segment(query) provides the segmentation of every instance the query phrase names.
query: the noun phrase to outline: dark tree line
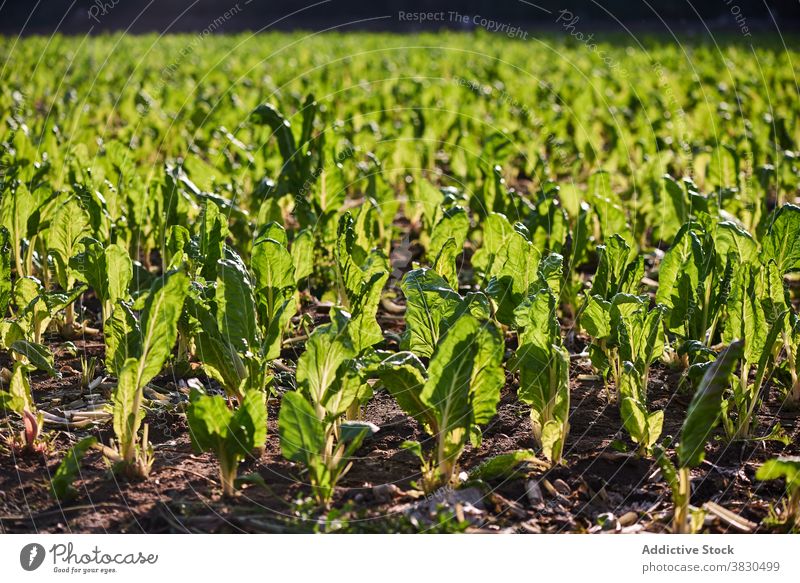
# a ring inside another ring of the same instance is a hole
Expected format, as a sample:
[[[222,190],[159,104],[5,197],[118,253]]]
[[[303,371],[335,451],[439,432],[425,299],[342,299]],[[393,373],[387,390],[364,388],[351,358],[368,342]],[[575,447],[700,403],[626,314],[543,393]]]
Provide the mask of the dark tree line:
[[[555,20],[560,10],[566,9],[586,22],[614,24],[615,17],[629,26],[663,27],[660,20],[702,26],[701,19],[718,29],[725,28],[727,20],[735,33],[735,16],[740,14],[757,28],[775,30],[774,19],[781,30],[793,29],[800,18],[800,2],[795,0],[680,0],[665,2],[634,0],[599,0],[597,4],[588,0],[538,0],[534,2],[541,10],[519,0],[388,0],[368,2],[361,0],[334,0],[307,10],[300,10],[317,0],[237,0],[199,0],[187,11],[193,0],[156,0],[142,13],[150,0],[43,0],[37,4],[28,0],[7,0],[0,9],[0,32],[7,34],[32,33],[49,34],[56,30],[68,33],[129,29],[132,33],[170,30],[175,32],[202,31],[217,19],[219,31],[258,30],[291,13],[300,11],[270,28],[289,29],[321,29],[360,19],[388,15],[392,18],[352,25],[352,28],[403,31],[446,27],[469,28],[462,23],[444,21],[426,24],[400,21],[398,12],[459,12],[531,27],[556,28]],[[241,15],[220,23],[222,15],[232,9]]]

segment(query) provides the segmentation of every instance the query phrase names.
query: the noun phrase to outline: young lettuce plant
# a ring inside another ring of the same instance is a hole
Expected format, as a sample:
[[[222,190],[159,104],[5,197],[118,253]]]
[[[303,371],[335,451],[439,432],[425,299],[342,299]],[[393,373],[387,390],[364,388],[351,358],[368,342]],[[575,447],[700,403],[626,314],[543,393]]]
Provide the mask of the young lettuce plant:
[[[665,308],[659,305],[648,312],[649,297],[618,293],[608,301],[599,296],[588,296],[581,318],[581,324],[594,340],[588,350],[594,367],[598,370],[605,381],[609,402],[616,402],[623,385],[623,376],[629,375],[625,381],[626,393],[623,398],[632,397],[645,404],[647,379],[651,363],[662,354],[664,346],[662,324]],[[612,391],[606,381],[610,374],[617,392]],[[633,364],[626,369],[625,362]],[[639,375],[633,375],[634,369]]]
[[[784,277],[787,273],[800,271],[800,207],[786,203],[774,215],[762,242],[761,264],[768,264],[770,260],[774,262],[778,273]],[[796,404],[800,404],[800,339],[800,320],[796,313],[791,313],[786,325],[782,331],[782,337],[786,359],[783,366],[788,369],[790,382],[788,400]]]
[[[678,460],[677,468],[668,457],[662,447],[657,447],[657,460],[664,476],[671,489],[674,506],[673,526],[672,531],[676,534],[686,534],[697,531],[698,525],[694,524],[689,512],[690,494],[691,496],[690,470],[700,465],[705,455],[705,446],[721,415],[723,394],[730,384],[730,379],[741,356],[744,344],[737,340],[732,343],[711,365],[706,371],[692,399],[682,427],[676,452]]]
[[[346,312],[334,308],[331,323],[316,328],[306,344],[306,350],[298,361],[296,376],[298,388],[283,395],[279,417],[280,447],[285,458],[305,465],[313,494],[319,504],[327,506],[332,498],[336,484],[349,470],[352,464],[351,458],[366,437],[377,430],[376,426],[367,423],[341,420],[345,413],[366,389],[366,384],[355,360],[355,352],[349,331],[352,321]]]
[[[181,322],[181,329],[185,335],[193,340],[196,354],[207,374],[221,384],[229,399],[241,402],[249,391],[264,391],[269,381],[268,361],[277,356],[277,348],[264,332],[265,326],[260,326],[251,278],[240,258],[229,250],[229,258],[218,260],[216,284],[203,287],[199,284],[194,285],[187,301],[186,317]]]
[[[374,345],[383,340],[382,331],[375,318],[383,289],[389,275],[388,261],[382,252],[376,249],[370,249],[373,239],[363,224],[356,223],[350,213],[346,213],[340,218],[335,251],[336,269],[339,293],[339,304],[345,307],[351,314],[350,336],[355,350],[359,352]],[[358,218],[365,216],[363,211]]]
[[[787,498],[785,502],[785,524],[791,528],[800,529],[800,456],[782,456],[767,461],[759,467],[756,473],[756,480],[773,480],[781,478],[785,478]]]
[[[258,318],[261,323],[263,340],[261,352],[265,360],[272,360],[279,357],[283,336],[297,307],[296,267],[287,246],[286,234],[282,227],[275,225],[266,236],[256,241],[252,251],[251,268],[255,276],[255,285],[254,289]]]
[[[126,300],[129,296],[129,286],[133,276],[133,267],[131,259],[126,249],[117,244],[110,244],[104,247],[100,242],[95,239],[88,237],[80,240],[84,250],[69,259],[70,268],[78,279],[86,283],[96,294],[102,305],[103,321],[107,320],[111,315],[114,308],[119,300]]]
[[[49,255],[53,258],[55,269],[56,280],[62,290],[68,293],[73,289],[76,279],[74,270],[70,266],[70,259],[77,254],[79,247],[79,242],[90,229],[90,220],[87,212],[79,202],[78,196],[68,196],[62,203],[58,211],[51,218],[50,226],[46,233],[46,244]],[[64,306],[65,317],[61,332],[65,338],[71,338],[80,332],[81,326],[75,323],[74,310],[74,304],[72,300]]]
[[[612,321],[618,338],[619,354],[622,366],[619,372],[619,385],[618,389],[621,418],[633,441],[639,445],[639,455],[648,455],[652,447],[661,435],[664,415],[662,411],[648,412],[648,379],[651,364],[662,355],[664,348],[663,318],[666,310],[663,306],[656,306],[648,312],[647,308],[649,299],[645,296],[630,296],[623,294],[618,294],[612,304]]]
[[[743,358],[738,381],[734,384],[732,397],[724,405],[725,414],[723,418],[728,437],[732,439],[745,439],[750,437],[762,397],[763,388],[772,371],[781,348],[780,335],[788,324],[789,320],[782,279],[775,261],[771,260],[766,264],[759,266],[745,264],[739,267],[734,277],[727,305],[727,319],[723,335],[725,339],[744,338]],[[754,382],[750,383],[750,373],[755,370]]]
[[[556,298],[548,289],[543,289],[535,293],[519,306],[515,312],[516,325],[519,329],[519,345],[511,365],[512,369],[519,372],[520,377],[519,400],[531,406],[530,415],[534,438],[546,458],[555,464],[561,463],[565,441],[569,431],[569,407],[570,403],[569,380],[569,354],[562,345],[559,323],[556,314]]]
[[[148,428],[145,423],[142,437],[138,434],[144,417],[143,400],[143,388],[161,371],[175,344],[177,333],[177,326],[189,288],[189,277],[181,272],[172,272],[156,280],[149,291],[139,320],[135,319],[130,309],[120,302],[112,317],[113,323],[106,338],[118,383],[112,395],[113,413],[113,425],[116,441],[102,449],[116,471],[130,478],[147,478],[152,462],[152,450],[147,438]]]
[[[609,387],[608,378],[610,373],[615,386],[619,388],[622,362],[619,357],[619,340],[612,325],[612,305],[614,298],[619,294],[621,299],[635,294],[639,291],[644,273],[643,259],[640,255],[631,261],[631,248],[621,236],[615,234],[603,245],[598,246],[598,266],[591,289],[585,294],[585,299],[578,316],[581,327],[593,338],[589,348],[590,358],[594,368],[602,377],[610,402],[616,397]]]
[[[438,344],[427,371],[412,352],[400,352],[386,359],[375,367],[375,374],[404,410],[420,422],[427,433],[435,438],[435,446],[431,452],[425,453],[419,442],[406,442],[405,447],[419,456],[422,466],[422,489],[429,494],[444,485],[452,484],[460,457],[469,438],[476,445],[480,443],[480,426],[489,422],[494,415],[504,381],[502,365],[503,343],[500,333],[491,322],[482,322],[470,314],[464,314],[453,323]]]
[[[7,411],[13,411],[23,419],[24,429],[20,435],[16,436],[10,440],[12,446],[26,453],[42,452],[47,445],[40,440],[43,424],[43,415],[38,411],[32,396],[28,375],[29,367],[21,362],[16,362],[14,368],[7,391],[0,390],[0,410]]]
[[[44,285],[37,278],[30,276],[15,279],[12,293],[13,303],[16,308],[14,322],[22,332],[22,336],[33,343],[41,345],[43,335],[59,312],[63,310],[70,305],[86,290],[86,286],[76,286],[69,293],[58,291],[46,291]]]
[[[287,194],[295,195],[295,207],[293,213],[302,228],[312,227],[330,217],[332,208],[318,197],[300,197],[298,193],[310,193],[322,174],[323,182],[326,174],[318,170],[323,167],[322,155],[325,136],[325,132],[321,132],[316,136],[312,136],[315,118],[319,108],[312,94],[308,94],[302,108],[302,123],[299,134],[295,135],[290,122],[280,111],[270,104],[259,105],[250,115],[250,119],[255,126],[268,126],[270,132],[265,134],[265,141],[274,135],[283,161],[277,181],[265,178],[261,181],[254,195],[257,199],[266,201],[259,216],[263,218],[267,213],[276,213],[277,201]]]
[[[732,279],[738,265],[750,263],[756,256],[756,246],[751,236],[737,225],[730,221],[717,222],[708,215],[701,212],[701,222],[691,221],[684,224],[676,235],[659,268],[659,285],[656,295],[656,302],[669,308],[665,321],[668,331],[684,341],[698,340],[707,346],[714,344],[718,327],[731,292]]]
[[[230,497],[235,494],[235,483],[238,465],[255,449],[263,449],[266,440],[267,424],[267,413],[264,392],[257,390],[248,391],[238,407],[232,411],[221,396],[210,396],[194,389],[190,396],[190,403],[187,410],[187,416],[193,447],[199,453],[206,451],[213,451],[218,459],[220,478],[224,495]]]

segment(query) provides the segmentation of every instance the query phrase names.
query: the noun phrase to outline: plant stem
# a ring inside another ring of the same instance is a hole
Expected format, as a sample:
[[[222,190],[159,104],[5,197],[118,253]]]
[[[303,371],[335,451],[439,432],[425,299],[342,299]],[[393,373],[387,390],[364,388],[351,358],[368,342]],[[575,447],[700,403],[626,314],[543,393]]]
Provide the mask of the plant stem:
[[[690,534],[689,513],[689,505],[691,489],[689,468],[680,468],[678,472],[679,483],[678,486],[678,491],[674,496],[675,510],[674,508],[673,531],[674,534]]]
[[[235,493],[236,464],[235,460],[228,460],[221,456],[219,463],[220,479],[224,497],[233,497]]]

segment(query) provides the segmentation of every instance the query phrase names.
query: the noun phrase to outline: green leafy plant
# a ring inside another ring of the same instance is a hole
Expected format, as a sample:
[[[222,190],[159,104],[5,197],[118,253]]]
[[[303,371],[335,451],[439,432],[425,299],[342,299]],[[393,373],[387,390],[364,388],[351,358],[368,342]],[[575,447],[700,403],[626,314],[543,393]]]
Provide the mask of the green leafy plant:
[[[372,243],[378,237],[369,235],[363,224],[356,223],[350,213],[345,213],[340,219],[335,250],[336,271],[339,292],[338,303],[351,312],[352,320],[350,327],[350,336],[356,352],[360,352],[380,342],[383,338],[382,331],[375,318],[383,288],[389,276],[388,262],[382,252],[371,247]]]
[[[662,355],[664,347],[664,336],[662,322],[666,310],[661,304],[648,311],[649,296],[639,296],[619,292],[608,301],[599,296],[588,296],[581,318],[582,327],[592,336],[593,341],[588,350],[594,367],[605,380],[611,374],[616,393],[606,384],[609,401],[621,400],[633,399],[625,405],[627,412],[637,411],[646,418],[647,381],[651,364]],[[633,430],[642,438],[653,432]],[[655,441],[648,438],[649,444],[643,447],[648,448]],[[653,422],[659,425],[657,419],[653,417]],[[631,415],[622,415],[624,420]]]
[[[426,432],[436,440],[432,451],[424,452],[421,443],[409,442],[404,446],[418,456],[422,465],[421,487],[427,492],[454,481],[458,461],[469,438],[475,445],[480,443],[480,426],[489,422],[494,415],[504,379],[502,366],[503,344],[498,330],[489,322],[482,322],[467,313],[456,320],[438,344],[427,371],[414,353],[401,352],[387,358],[375,367],[375,373],[403,409],[420,422]]]
[[[787,498],[785,502],[785,525],[800,529],[800,457],[782,456],[767,461],[759,467],[756,473],[756,480],[772,480],[785,478]]]
[[[555,298],[549,289],[542,289],[527,299],[515,311],[516,325],[519,329],[519,345],[510,368],[519,372],[520,377],[519,400],[531,406],[530,418],[535,441],[546,458],[556,464],[561,462],[565,443],[569,430],[569,407],[570,403],[569,380],[569,355],[561,342],[560,327],[555,312]]]
[[[727,308],[727,318],[724,335],[727,339],[738,337],[745,339],[742,363],[737,381],[734,385],[731,397],[725,403],[725,428],[730,439],[745,439],[750,437],[763,394],[764,385],[771,375],[777,358],[777,353],[781,349],[780,336],[788,322],[788,313],[782,281],[775,262],[771,261],[763,266],[741,265],[734,278]],[[754,382],[750,382],[750,370],[755,370]]]
[[[484,239],[483,245],[476,254],[475,268],[481,273],[487,295],[491,298],[495,306],[495,314],[498,321],[509,326],[514,323],[514,310],[538,284],[540,277],[539,269],[542,258],[542,251],[531,241],[528,229],[519,222],[512,226],[504,214],[492,213],[485,219],[483,235]]]
[[[774,266],[774,270],[781,276],[794,272],[800,271],[800,221],[800,207],[786,203],[774,215],[762,242],[761,263]],[[800,403],[800,332],[800,319],[795,311],[787,314],[787,319],[781,331],[785,357],[784,366],[789,372],[789,402]],[[784,306],[777,297],[778,288],[770,293],[774,302],[780,308]],[[774,275],[770,280],[770,285],[778,285]]]
[[[80,240],[84,250],[69,258],[69,267],[78,279],[86,283],[96,294],[102,305],[103,322],[109,318],[118,301],[129,299],[129,288],[133,275],[133,263],[126,249],[118,244],[112,244],[105,246],[95,239],[88,237]]]
[[[112,396],[113,424],[116,441],[103,449],[106,456],[114,465],[116,471],[128,477],[144,478],[148,476],[152,461],[152,449],[147,438],[148,428],[146,423],[141,437],[139,433],[144,416],[143,395],[144,387],[161,371],[175,344],[178,322],[189,287],[189,279],[185,273],[173,272],[155,281],[148,294],[138,322],[121,301],[112,319],[119,313],[126,315],[115,320],[115,325],[106,338],[111,339],[112,357],[118,381]]]
[[[298,389],[284,394],[279,415],[279,428],[282,453],[287,459],[303,464],[308,473],[308,478],[315,498],[320,504],[329,505],[337,483],[349,470],[352,464],[351,458],[367,436],[378,430],[373,424],[356,421],[341,421],[344,414],[368,388],[358,367],[349,328],[353,323],[348,313],[334,309],[331,323],[316,328],[306,343],[306,350],[298,361],[296,376]]]
[[[684,534],[697,531],[698,526],[692,519],[689,510],[691,492],[690,471],[701,463],[705,455],[705,446],[721,416],[723,395],[730,383],[730,379],[741,356],[744,342],[734,341],[706,371],[692,399],[685,419],[682,426],[677,448],[677,468],[670,460],[661,446],[657,447],[657,459],[663,475],[671,489],[674,508],[673,524],[672,529],[673,533]]]
[[[0,408],[5,411],[12,411],[22,418],[24,426],[23,431],[9,440],[11,445],[21,451],[28,453],[43,452],[47,445],[41,438],[44,418],[38,410],[32,396],[28,373],[30,367],[18,361],[14,366],[13,372],[9,382],[7,390],[0,391]]]
[[[194,388],[190,396],[190,403],[187,409],[187,416],[193,447],[199,453],[212,450],[218,458],[221,484],[224,496],[233,496],[235,492],[235,482],[238,465],[255,449],[263,449],[267,435],[267,413],[264,393],[257,390],[249,390],[237,408],[231,412],[222,396],[209,396]]]
[[[97,446],[97,438],[90,436],[82,439],[69,450],[62,461],[51,479],[51,493],[59,502],[63,503],[71,500],[77,497],[78,492],[73,483],[78,477],[80,470],[80,462],[89,450]]]

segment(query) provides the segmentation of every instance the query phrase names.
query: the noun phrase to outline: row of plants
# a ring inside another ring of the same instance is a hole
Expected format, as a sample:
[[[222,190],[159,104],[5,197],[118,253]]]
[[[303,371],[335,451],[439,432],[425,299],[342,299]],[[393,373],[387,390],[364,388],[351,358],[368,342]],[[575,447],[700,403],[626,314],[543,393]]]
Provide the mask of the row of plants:
[[[195,450],[215,454],[223,494],[234,497],[239,464],[277,438],[285,458],[296,463],[318,504],[328,505],[362,443],[378,430],[362,413],[376,390],[386,390],[431,439],[404,444],[419,460],[418,487],[426,493],[459,484],[459,461],[468,444],[480,449],[483,428],[494,418],[505,385],[517,383],[516,398],[528,409],[536,452],[511,452],[495,462],[499,467],[535,454],[551,465],[569,464],[571,362],[588,359],[639,456],[657,460],[675,501],[674,532],[696,530],[699,516],[689,511],[690,479],[719,423],[723,442],[788,438],[783,427],[759,422],[770,390],[786,408],[800,404],[800,332],[796,285],[800,264],[800,209],[795,202],[800,172],[793,152],[800,130],[786,86],[791,68],[768,52],[776,95],[771,102],[747,82],[748,60],[735,75],[747,90],[738,101],[747,124],[728,119],[722,143],[701,123],[726,109],[730,91],[718,86],[716,109],[700,102],[694,82],[674,78],[691,136],[650,114],[675,108],[656,95],[660,79],[646,74],[643,88],[655,106],[609,79],[601,92],[585,91],[571,74],[561,88],[539,83],[535,120],[491,99],[492,92],[400,80],[365,89],[350,101],[328,97],[338,82],[324,66],[311,84],[320,96],[282,91],[274,78],[255,91],[244,84],[224,98],[195,86],[190,74],[154,99],[152,81],[125,67],[98,81],[106,89],[126,73],[140,85],[112,108],[103,92],[67,96],[47,117],[28,102],[48,85],[39,72],[24,81],[18,65],[4,75],[21,89],[1,93],[11,115],[3,134],[3,174],[0,192],[0,346],[11,360],[0,403],[22,421],[22,432],[9,432],[9,448],[28,453],[47,451],[49,436],[31,389],[31,374],[58,376],[51,345],[87,337],[103,337],[103,371],[115,381],[108,405],[114,440],[86,437],[68,453],[52,482],[57,499],[69,498],[82,455],[98,449],[118,476],[146,480],[156,458],[149,436],[147,387],[165,373],[182,380],[200,376],[183,408]],[[653,367],[682,371],[682,391],[693,395],[679,437],[663,436],[664,413],[653,404],[648,386]],[[787,478],[787,523],[797,519],[797,460],[786,456],[763,465],[759,478]],[[399,64],[452,77],[463,63],[460,58],[433,60],[410,51]],[[253,64],[243,57],[209,74],[211,86]],[[266,436],[268,399],[279,399],[278,436]],[[67,137],[61,128],[81,112],[80,98],[96,105]],[[476,75],[518,87],[504,72],[479,64]],[[402,313],[403,332],[395,337],[378,316]],[[439,97],[461,103],[467,117],[435,106]],[[699,75],[715,81],[714,58],[707,56]],[[81,60],[72,74],[77,83],[92,67]],[[303,48],[299,58],[310,67],[321,57]],[[108,137],[96,136],[102,115],[108,117]],[[303,347],[296,361],[286,356],[288,346]],[[570,354],[568,348],[586,342],[586,352]],[[196,95],[186,108],[178,104],[185,95]],[[594,119],[592,128],[579,127],[579,119]],[[678,58],[661,47],[665,63]],[[352,74],[368,69],[358,58]],[[34,38],[22,50],[39,50]],[[414,108],[389,107],[410,100]],[[522,58],[511,44],[509,59]],[[491,55],[493,44],[477,40]]]

